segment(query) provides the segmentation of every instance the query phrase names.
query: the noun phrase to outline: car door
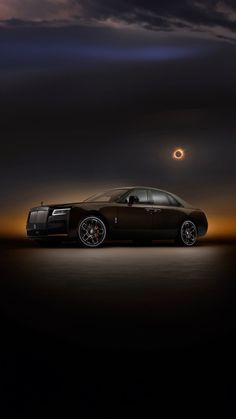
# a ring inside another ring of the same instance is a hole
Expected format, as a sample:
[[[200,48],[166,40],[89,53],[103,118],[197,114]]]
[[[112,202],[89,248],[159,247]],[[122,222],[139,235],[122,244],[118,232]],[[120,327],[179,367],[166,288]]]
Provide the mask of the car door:
[[[182,221],[183,217],[183,213],[179,204],[172,196],[168,194],[161,191],[155,190],[151,190],[152,197],[153,203],[153,229],[154,235],[158,238],[175,238],[178,231]]]
[[[130,237],[143,234],[145,235],[152,231],[152,214],[153,206],[150,200],[150,195],[148,190],[139,188],[132,190],[126,195],[123,201],[117,204],[117,218],[116,229]],[[134,196],[138,198],[138,202],[136,202],[131,205],[129,203],[129,196]]]

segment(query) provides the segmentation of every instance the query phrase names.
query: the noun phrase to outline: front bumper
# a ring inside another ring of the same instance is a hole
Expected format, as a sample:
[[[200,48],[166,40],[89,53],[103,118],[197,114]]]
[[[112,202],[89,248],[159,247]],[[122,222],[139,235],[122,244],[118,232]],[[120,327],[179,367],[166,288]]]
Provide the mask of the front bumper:
[[[52,216],[53,209],[49,207],[39,207],[31,210],[28,217],[26,229],[28,237],[33,239],[40,238],[48,238],[56,236],[68,236],[69,226],[69,214],[65,215],[56,216]]]

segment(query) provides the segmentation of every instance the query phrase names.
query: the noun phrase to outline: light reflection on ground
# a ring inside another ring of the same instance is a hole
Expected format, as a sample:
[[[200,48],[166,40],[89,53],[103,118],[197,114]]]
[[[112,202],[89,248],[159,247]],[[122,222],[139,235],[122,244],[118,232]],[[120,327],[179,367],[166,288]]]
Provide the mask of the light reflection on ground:
[[[136,247],[132,245],[112,245],[97,249],[82,249],[69,244],[58,248],[42,248],[29,245],[4,250],[2,265],[3,271],[0,298],[1,308],[6,316],[19,323],[50,334],[77,340],[82,347],[101,348],[144,348],[166,347],[189,345],[199,340],[204,342],[217,337],[221,338],[230,329],[235,328],[231,311],[232,305],[228,303],[232,295],[230,288],[234,289],[233,272],[235,245],[211,245],[203,242],[193,248],[180,248],[168,243],[142,247]],[[228,281],[227,274],[231,275]]]

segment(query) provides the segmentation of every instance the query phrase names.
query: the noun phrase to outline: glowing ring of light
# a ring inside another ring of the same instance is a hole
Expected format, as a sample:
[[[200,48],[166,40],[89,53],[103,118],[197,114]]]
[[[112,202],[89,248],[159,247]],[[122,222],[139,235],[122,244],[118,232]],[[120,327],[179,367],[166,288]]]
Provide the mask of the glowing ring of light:
[[[173,159],[177,160],[181,160],[184,159],[185,154],[183,149],[179,148],[174,150],[172,155]]]

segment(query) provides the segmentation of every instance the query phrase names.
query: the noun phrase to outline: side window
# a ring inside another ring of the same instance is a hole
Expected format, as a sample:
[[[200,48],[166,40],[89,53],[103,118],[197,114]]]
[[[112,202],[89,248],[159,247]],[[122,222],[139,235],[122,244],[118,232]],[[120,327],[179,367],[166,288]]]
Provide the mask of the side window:
[[[165,206],[169,206],[170,204],[168,197],[168,195],[160,191],[158,191],[152,190],[152,195],[154,204],[156,205]]]
[[[132,190],[126,198],[129,198],[129,196],[136,196],[138,199],[139,200],[138,203],[143,204],[141,203],[147,204],[148,200],[148,197],[147,190],[143,189],[135,189],[137,190]]]

